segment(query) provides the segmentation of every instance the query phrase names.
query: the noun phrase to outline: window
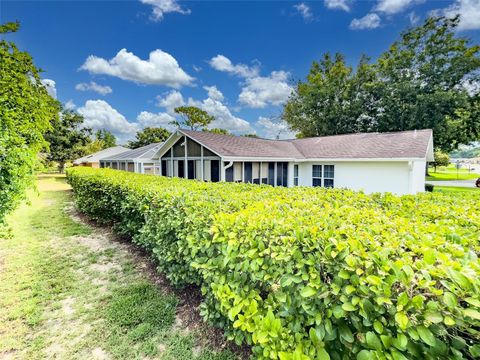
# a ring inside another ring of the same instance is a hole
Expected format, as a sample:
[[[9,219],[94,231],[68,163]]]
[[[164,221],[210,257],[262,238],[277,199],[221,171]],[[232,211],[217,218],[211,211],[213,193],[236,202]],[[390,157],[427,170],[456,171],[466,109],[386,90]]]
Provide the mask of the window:
[[[322,187],[320,186],[334,188],[334,165],[323,165],[323,170],[321,165],[312,165],[312,185]]]
[[[298,186],[298,165],[294,165],[294,179],[293,177],[294,182],[294,186]]]
[[[328,187],[333,188],[334,186],[334,165],[324,165],[324,187]]]
[[[315,186],[322,186],[321,182],[322,180],[322,165],[313,165],[312,168],[312,185]]]

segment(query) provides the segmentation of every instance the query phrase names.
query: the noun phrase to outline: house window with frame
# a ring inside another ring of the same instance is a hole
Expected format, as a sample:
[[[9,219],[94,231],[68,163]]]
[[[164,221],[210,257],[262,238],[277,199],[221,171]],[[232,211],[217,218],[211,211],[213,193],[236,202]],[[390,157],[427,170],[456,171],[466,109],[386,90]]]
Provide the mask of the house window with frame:
[[[294,186],[298,186],[298,174],[299,170],[298,165],[295,164],[294,167],[294,176],[293,178]]]
[[[323,186],[326,187],[333,188],[334,186],[334,165],[324,165],[324,180],[323,178],[324,183]]]
[[[312,186],[324,187],[333,188],[334,186],[334,165],[312,165]]]
[[[322,165],[313,165],[312,168],[312,186],[317,187],[317,186],[320,187],[322,186]]]

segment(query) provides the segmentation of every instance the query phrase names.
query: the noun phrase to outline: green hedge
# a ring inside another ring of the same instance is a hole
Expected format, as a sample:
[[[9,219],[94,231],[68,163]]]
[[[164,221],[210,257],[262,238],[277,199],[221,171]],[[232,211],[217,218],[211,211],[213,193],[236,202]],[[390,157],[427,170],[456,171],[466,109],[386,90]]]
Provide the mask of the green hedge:
[[[107,169],[74,168],[67,173],[78,209],[98,221],[113,224],[115,229],[150,251],[159,263],[159,269],[176,285],[200,284],[204,295],[201,314],[212,323],[222,327],[232,340],[251,344],[257,358],[304,359],[465,359],[480,357],[480,284],[479,237],[480,231],[479,196],[468,194],[454,195],[432,194],[398,197],[389,194],[369,196],[358,192],[309,188],[274,188],[267,186],[226,183],[205,183],[189,180],[142,175]]]

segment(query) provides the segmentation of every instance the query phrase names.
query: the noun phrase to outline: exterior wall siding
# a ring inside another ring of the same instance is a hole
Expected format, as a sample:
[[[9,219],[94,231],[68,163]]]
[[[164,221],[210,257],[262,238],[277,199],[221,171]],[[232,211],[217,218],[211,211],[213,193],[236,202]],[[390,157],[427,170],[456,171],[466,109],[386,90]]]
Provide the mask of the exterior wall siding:
[[[298,163],[299,167],[299,186],[312,186],[312,165],[334,165],[335,169],[334,182],[334,188],[346,188],[358,191],[362,190],[367,193],[382,192],[389,192],[401,195],[406,194],[412,194],[424,191],[424,177],[425,161],[413,162],[412,166],[406,160],[401,162],[308,162]]]

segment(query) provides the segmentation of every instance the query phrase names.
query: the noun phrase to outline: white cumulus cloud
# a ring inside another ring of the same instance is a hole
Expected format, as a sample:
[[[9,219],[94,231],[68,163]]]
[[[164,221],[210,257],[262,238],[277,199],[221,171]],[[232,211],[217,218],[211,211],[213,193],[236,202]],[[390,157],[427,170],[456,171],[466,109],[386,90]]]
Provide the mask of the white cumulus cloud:
[[[356,18],[351,21],[350,25],[350,29],[357,30],[370,29],[374,29],[380,26],[381,21],[380,17],[376,14],[375,13],[371,13],[359,19]]]
[[[54,98],[56,99],[57,97],[56,83],[54,80],[50,79],[42,79],[41,82],[46,89],[49,95]]]
[[[85,70],[93,74],[100,74],[112,76],[142,84],[159,85],[163,85],[175,88],[179,88],[184,85],[191,85],[194,79],[185,72],[179,65],[176,59],[169,54],[159,49],[152,51],[149,55],[148,60],[143,60],[134,54],[128,51],[124,48],[119,51],[116,56],[109,60],[104,59],[93,55],[90,55],[80,69]]]
[[[453,4],[448,7],[444,9],[435,11],[436,14],[442,14],[448,17],[453,17],[460,14],[460,22],[458,28],[460,30],[475,30],[480,29],[480,0],[456,0]]]
[[[264,138],[275,139],[290,139],[295,138],[295,133],[290,130],[287,124],[283,121],[273,121],[269,118],[260,116],[255,124],[259,128],[259,132]]]
[[[141,111],[137,117],[137,121],[141,128],[150,127],[160,127],[165,128],[170,131],[174,130],[175,126],[170,123],[176,119],[172,115],[165,113],[159,112],[161,113],[154,113],[146,111]]]
[[[112,88],[109,86],[105,86],[95,83],[97,82],[92,81],[89,83],[80,83],[75,86],[75,89],[79,91],[92,91],[96,92],[101,95],[106,95],[110,93],[112,93]]]
[[[348,12],[350,11],[350,1],[348,0],[324,0],[324,4],[326,7],[330,9],[341,10]]]
[[[124,142],[132,138],[139,128],[137,124],[129,122],[125,117],[104,100],[89,100],[82,106],[77,109],[78,113],[84,117],[84,125],[95,130],[106,129],[113,133],[120,142]]]
[[[218,90],[216,86],[205,86],[202,88],[207,91],[208,95],[208,97],[212,98],[212,99],[221,101],[225,98],[224,97],[223,93],[219,90]]]
[[[243,64],[238,64],[234,65],[229,58],[219,54],[211,59],[209,63],[211,67],[219,71],[226,72],[244,77],[250,77],[257,76],[259,72],[258,66],[251,67]]]
[[[179,91],[173,90],[169,92],[164,96],[157,96],[157,106],[162,107],[166,109],[167,113],[171,114],[175,114],[174,109],[181,106],[185,105],[185,101],[182,94]]]
[[[207,98],[200,103],[195,103],[202,109],[207,112],[211,115],[215,117],[215,121],[210,124],[210,128],[222,128],[228,130],[232,132],[247,132],[252,130],[250,123],[245,120],[240,118],[233,115],[227,106],[220,101],[211,98]]]
[[[245,86],[243,87],[238,99],[240,103],[253,108],[263,108],[269,105],[281,105],[287,100],[293,89],[287,82],[289,73],[284,71],[273,71],[269,76],[265,77],[260,76],[246,79]]]
[[[309,21],[312,19],[313,15],[309,6],[303,2],[293,6],[297,13],[301,15],[305,21]]]
[[[191,13],[190,9],[185,9],[180,6],[176,0],[140,0],[143,4],[152,5],[152,13],[150,17],[152,21],[158,22],[163,20],[165,14],[170,13],[178,13],[186,15]]]
[[[376,11],[382,12],[389,15],[392,15],[403,11],[413,4],[417,3],[422,0],[379,0],[375,8]]]
[[[215,117],[215,121],[210,124],[210,128],[222,128],[234,132],[247,132],[252,130],[250,123],[245,120],[238,117],[234,116],[230,110],[221,100],[210,97],[210,96],[201,101],[190,98],[186,101],[184,99],[181,93],[177,91],[172,91],[161,97],[157,97],[157,106],[163,107],[170,115],[175,116],[173,109],[176,107],[185,105],[198,107]]]
[[[76,104],[74,103],[72,99],[68,100],[64,105],[64,108],[68,110],[74,110],[76,108]]]

